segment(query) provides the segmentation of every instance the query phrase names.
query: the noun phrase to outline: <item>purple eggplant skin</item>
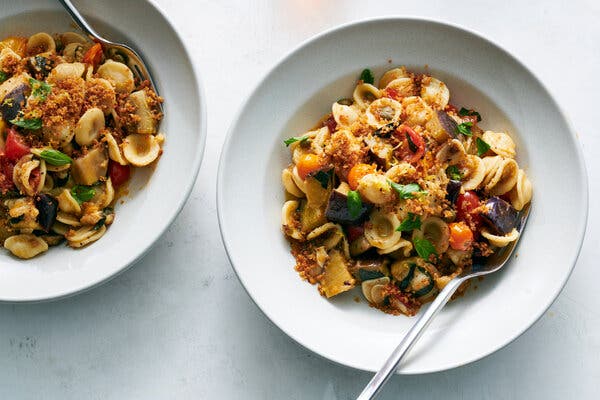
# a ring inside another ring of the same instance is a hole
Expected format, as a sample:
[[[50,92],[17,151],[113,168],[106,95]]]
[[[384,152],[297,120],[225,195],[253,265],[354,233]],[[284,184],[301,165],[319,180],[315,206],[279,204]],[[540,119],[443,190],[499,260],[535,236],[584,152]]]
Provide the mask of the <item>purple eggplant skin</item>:
[[[460,194],[460,192],[462,185],[461,181],[455,180],[450,180],[447,185],[446,188],[447,196],[446,194],[446,199],[450,201],[451,204],[455,204],[457,199]]]
[[[346,195],[336,190],[333,190],[329,198],[326,210],[326,216],[329,221],[342,224],[355,225],[361,223],[367,218],[372,206],[363,202],[361,212],[354,218],[351,217],[348,207]]]
[[[38,222],[42,228],[43,231],[47,233],[49,232],[56,219],[58,206],[58,201],[53,197],[47,194],[38,194],[35,198],[35,205],[39,212],[38,218]]]
[[[445,112],[441,110],[437,110],[437,116],[440,123],[445,132],[452,138],[456,137],[457,133],[457,128],[458,126],[455,120],[452,118]]]
[[[5,96],[3,100],[0,104],[0,113],[3,119],[8,122],[18,117],[20,111],[25,107],[27,96],[28,98],[30,90],[29,86],[24,83],[17,86],[8,93]]]
[[[494,233],[494,234],[505,235],[511,232],[516,226],[518,219],[518,212],[507,202],[498,197],[492,197],[485,202],[485,211],[481,213],[484,221]]]

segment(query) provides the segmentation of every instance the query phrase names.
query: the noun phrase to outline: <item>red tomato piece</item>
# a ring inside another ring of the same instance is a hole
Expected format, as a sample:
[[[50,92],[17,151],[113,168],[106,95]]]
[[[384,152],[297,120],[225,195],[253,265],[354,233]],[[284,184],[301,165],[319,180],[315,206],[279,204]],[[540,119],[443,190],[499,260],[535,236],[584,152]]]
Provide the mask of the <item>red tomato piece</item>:
[[[101,62],[103,54],[102,45],[99,43],[95,43],[91,48],[87,50],[83,57],[83,62],[89,64],[90,64],[95,67]]]
[[[114,187],[118,187],[125,183],[130,178],[131,170],[130,166],[128,165],[123,166],[111,160],[109,162],[108,171],[111,182]]]
[[[348,241],[352,242],[357,239],[364,233],[364,229],[363,225],[352,225],[347,227],[347,231]]]
[[[458,221],[464,221],[472,228],[476,231],[478,230],[482,222],[481,215],[475,211],[480,205],[480,200],[477,194],[473,191],[468,191],[463,194],[459,195],[456,202],[456,208],[457,214],[456,216]]]
[[[326,126],[332,134],[335,131],[337,127],[337,123],[332,115],[331,115],[323,122],[323,126]]]
[[[13,129],[9,129],[6,140],[4,151],[4,153],[9,160],[15,161],[22,157],[30,152],[30,149],[25,142],[22,136]]]
[[[402,97],[398,91],[394,88],[387,88],[383,90],[385,91],[384,92],[383,96],[395,100],[399,101],[403,98]]]
[[[395,134],[401,142],[402,144],[397,150],[399,158],[406,162],[413,164],[419,161],[425,155],[425,142],[423,138],[411,128],[405,125],[401,125],[395,132]]]

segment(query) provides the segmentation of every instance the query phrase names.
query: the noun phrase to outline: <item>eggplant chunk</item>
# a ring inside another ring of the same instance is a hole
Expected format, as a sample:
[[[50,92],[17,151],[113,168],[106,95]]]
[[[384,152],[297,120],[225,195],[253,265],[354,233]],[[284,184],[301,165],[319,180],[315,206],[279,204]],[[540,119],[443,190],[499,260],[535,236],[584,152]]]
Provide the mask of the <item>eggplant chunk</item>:
[[[3,119],[7,122],[9,122],[17,117],[19,113],[25,106],[27,97],[28,97],[30,90],[29,86],[23,83],[14,88],[8,93],[6,95],[0,104],[0,112]]]
[[[326,216],[329,221],[344,224],[358,224],[366,219],[371,208],[370,205],[363,202],[361,210],[355,218],[351,217],[348,205],[347,196],[334,189],[329,198],[326,210]]]
[[[101,147],[96,147],[83,156],[80,157],[74,160],[72,164],[71,173],[74,181],[79,184],[86,185],[92,185],[103,177],[105,177],[107,173],[108,163],[108,156],[106,150]]]
[[[39,212],[38,217],[38,221],[44,232],[48,233],[50,230],[56,219],[57,211],[58,207],[58,203],[57,199],[47,194],[38,194],[35,198],[35,205]]]
[[[445,112],[440,110],[436,113],[441,126],[448,135],[453,138],[456,137],[457,127],[457,122]]]
[[[455,203],[460,193],[461,188],[462,184],[461,181],[455,180],[450,180],[447,185],[446,188],[447,196],[446,194],[446,199],[450,201],[452,205],[453,204]]]
[[[518,215],[517,211],[507,202],[497,197],[493,197],[486,201],[484,208],[486,209],[481,214],[484,220],[489,226],[495,234],[505,235],[511,232],[516,226]]]

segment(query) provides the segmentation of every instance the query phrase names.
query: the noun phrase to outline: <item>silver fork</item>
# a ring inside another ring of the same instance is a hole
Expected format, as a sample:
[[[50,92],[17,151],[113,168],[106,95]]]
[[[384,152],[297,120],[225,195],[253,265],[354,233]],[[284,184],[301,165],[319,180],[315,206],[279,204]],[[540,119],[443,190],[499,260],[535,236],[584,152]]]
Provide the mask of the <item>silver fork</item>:
[[[498,251],[485,261],[484,265],[474,264],[472,270],[464,273],[451,280],[440,292],[432,303],[411,328],[394,351],[381,368],[366,386],[356,400],[362,400],[373,399],[382,388],[396,370],[398,365],[416,342],[433,319],[449,300],[462,283],[472,278],[487,275],[495,272],[501,269],[507,262],[514,250],[526,224],[530,209],[530,205],[527,205],[520,213],[518,222],[516,228],[519,232],[519,239]]]
[[[82,30],[90,36],[97,42],[101,43],[104,52],[111,58],[122,58],[124,63],[129,66],[135,76],[141,81],[148,80],[156,94],[160,95],[153,79],[141,56],[129,46],[123,44],[111,42],[98,34],[84,18],[75,7],[70,0],[58,0],[69,13],[72,18]]]

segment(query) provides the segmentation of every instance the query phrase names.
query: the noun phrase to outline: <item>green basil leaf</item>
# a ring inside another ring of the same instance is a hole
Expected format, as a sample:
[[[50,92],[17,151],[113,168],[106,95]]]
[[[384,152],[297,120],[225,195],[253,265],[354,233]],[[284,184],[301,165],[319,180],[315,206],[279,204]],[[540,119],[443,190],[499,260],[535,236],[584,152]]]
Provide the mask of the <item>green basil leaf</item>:
[[[30,130],[37,130],[42,128],[42,122],[41,118],[24,119],[22,118],[16,118],[10,121],[10,123],[19,127]]]
[[[331,170],[326,172],[321,170],[319,171],[312,176],[319,181],[321,185],[326,190],[328,186],[331,178]]]
[[[427,239],[423,238],[423,239],[416,237],[413,240],[414,247],[418,255],[425,260],[429,260],[430,255],[434,254],[437,255],[434,245]]]
[[[54,166],[60,166],[72,163],[74,161],[69,156],[57,150],[49,149],[51,150],[44,150],[40,153],[39,157],[46,161],[48,163]]]
[[[350,217],[354,219],[358,217],[361,213],[363,206],[362,200],[360,194],[356,191],[351,190],[347,194],[347,204],[349,212]]]
[[[44,102],[51,91],[51,85],[43,81],[40,81],[30,77],[29,82],[32,90],[31,94],[36,98]]]
[[[473,124],[472,122],[463,122],[465,123],[458,124],[456,129],[457,133],[460,133],[466,136],[472,136],[471,128]]]
[[[451,165],[446,169],[446,173],[447,175],[450,179],[459,181],[462,180],[462,174],[459,169],[456,165]]]
[[[414,198],[418,194],[425,194],[428,192],[421,190],[419,185],[415,183],[411,183],[406,185],[399,184],[391,181],[388,181],[390,185],[397,193],[400,199],[410,199]]]
[[[8,78],[8,74],[3,71],[0,70],[0,83],[1,83],[7,80]]]
[[[374,82],[374,76],[371,70],[369,69],[364,69],[361,74],[360,76],[360,80],[361,80],[365,83],[369,84],[373,84]]]
[[[86,202],[92,199],[95,195],[95,191],[92,186],[77,185],[72,188],[70,192],[73,197],[80,203]]]
[[[298,142],[302,143],[306,142],[310,139],[309,136],[305,136],[307,135],[300,137],[292,137],[285,140],[284,139],[284,143],[286,146],[287,147],[292,144],[296,142]]]
[[[462,116],[476,116],[477,118],[477,122],[480,122],[482,119],[480,114],[476,111],[471,109],[467,109],[463,107],[459,110],[459,115]]]
[[[480,156],[484,154],[490,149],[490,145],[483,140],[479,138],[477,138],[476,141],[477,152],[478,156]]]
[[[421,221],[419,216],[415,214],[409,212],[407,218],[403,220],[396,230],[401,232],[404,231],[409,231],[422,228],[421,227]]]

